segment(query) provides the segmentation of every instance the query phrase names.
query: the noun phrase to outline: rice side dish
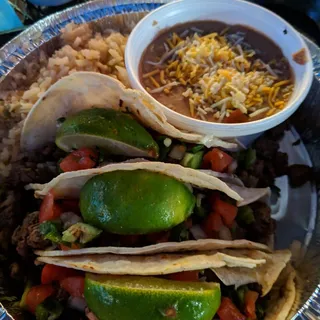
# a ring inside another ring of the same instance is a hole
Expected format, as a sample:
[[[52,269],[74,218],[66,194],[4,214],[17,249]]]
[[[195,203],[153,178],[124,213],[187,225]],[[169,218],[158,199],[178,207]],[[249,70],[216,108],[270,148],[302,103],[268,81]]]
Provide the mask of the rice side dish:
[[[127,74],[124,64],[124,51],[127,40],[127,36],[120,33],[111,31],[106,36],[99,33],[94,33],[90,25],[86,24],[78,25],[70,22],[62,31],[61,38],[64,44],[60,49],[56,50],[52,56],[47,59],[43,53],[41,60],[42,66],[35,82],[31,84],[29,89],[25,91],[16,90],[8,93],[4,96],[0,96],[0,112],[5,116],[0,121],[4,125],[0,128],[7,127],[10,131],[4,130],[0,135],[2,137],[0,157],[0,170],[2,176],[8,177],[12,166],[11,162],[15,162],[23,157],[19,152],[19,142],[22,125],[24,119],[33,105],[50,86],[63,77],[77,71],[92,71],[97,72],[111,76],[121,81],[124,85],[129,86]],[[31,62],[26,74],[14,74],[15,79],[26,79],[31,74],[33,66]]]

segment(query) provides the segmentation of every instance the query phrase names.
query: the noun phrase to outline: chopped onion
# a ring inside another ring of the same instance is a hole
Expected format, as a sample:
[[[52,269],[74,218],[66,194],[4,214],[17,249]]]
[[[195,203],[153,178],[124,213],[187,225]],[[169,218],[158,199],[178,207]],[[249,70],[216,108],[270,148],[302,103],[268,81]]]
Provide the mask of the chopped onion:
[[[205,195],[200,193],[198,195],[197,193],[196,201],[196,205],[197,207],[201,207],[202,201],[203,198],[204,200],[205,196]]]
[[[79,222],[83,222],[82,221],[81,217],[72,212],[65,212],[61,214],[60,218],[63,224],[63,228],[66,229],[67,229],[71,226]]]
[[[228,173],[231,174],[235,172],[238,166],[238,164],[236,160],[231,161],[233,162],[228,166]]]
[[[219,239],[224,240],[232,240],[232,235],[230,230],[226,226],[222,226],[219,232]]]
[[[172,159],[178,160],[182,160],[186,152],[186,146],[182,145],[175,145],[170,152],[169,155]]]
[[[81,297],[73,297],[69,296],[71,297],[68,300],[68,306],[72,309],[77,310],[81,312],[84,312],[87,305],[85,299]]]
[[[193,225],[190,229],[190,231],[193,237],[197,240],[202,239],[206,239],[207,237],[206,233],[204,232],[200,226],[201,225]]]
[[[224,182],[228,184],[231,184],[243,187],[244,185],[240,178],[238,177],[234,174],[225,173],[221,173],[214,171],[206,169],[199,169],[199,171],[211,175],[220,179]]]
[[[170,147],[172,143],[172,139],[168,138],[165,138],[163,142],[163,143],[166,147]]]

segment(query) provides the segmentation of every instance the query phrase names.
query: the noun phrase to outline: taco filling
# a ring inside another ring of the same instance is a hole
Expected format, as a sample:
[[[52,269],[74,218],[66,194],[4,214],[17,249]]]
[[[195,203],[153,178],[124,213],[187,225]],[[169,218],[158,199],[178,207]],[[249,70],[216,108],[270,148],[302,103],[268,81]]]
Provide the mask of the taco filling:
[[[21,138],[21,148],[26,152],[21,161],[13,164],[12,173],[17,177],[7,186],[20,196],[17,210],[24,219],[11,238],[18,254],[16,268],[12,274],[19,279],[19,269],[23,263],[30,272],[30,278],[19,306],[35,315],[37,319],[82,318],[84,313],[90,319],[126,319],[130,310],[140,310],[134,319],[152,318],[201,319],[267,319],[274,284],[290,261],[289,252],[271,252],[275,225],[269,204],[275,177],[285,173],[287,159],[270,133],[259,139],[247,150],[240,148],[234,142],[182,131],[168,123],[164,114],[141,93],[124,87],[114,79],[100,75],[82,72],[73,74],[59,81],[46,92],[33,107],[25,121]],[[101,300],[101,295],[131,302],[124,307],[109,306]],[[164,304],[160,306],[156,298],[148,308],[132,308],[152,295],[163,297]],[[141,290],[138,295],[132,294],[133,288]]]
[[[237,177],[235,173],[252,168],[259,160],[255,149],[235,152],[225,150],[235,144],[183,132],[168,123],[163,112],[136,91],[124,88],[119,82],[106,76],[83,72],[73,74],[57,82],[35,105],[26,119],[21,138],[21,147],[30,152],[37,152],[38,148],[54,142],[62,155],[54,165],[60,174],[46,184],[32,183],[26,187],[35,191],[35,197],[43,199],[32,215],[38,218],[37,234],[41,243],[35,244],[27,240],[30,236],[23,226],[16,231],[14,238],[21,252],[25,250],[21,244],[29,243],[33,249],[57,248],[62,250],[89,247],[143,247],[159,243],[176,242],[204,239],[218,239],[228,241],[244,239],[269,245],[276,227],[268,204],[270,193],[269,184],[257,181],[253,189]],[[97,105],[88,104],[88,98],[72,100],[76,93],[81,95],[84,87]],[[106,89],[106,95],[95,95],[97,84]],[[26,228],[30,231],[30,225],[25,221]],[[54,101],[56,108],[50,108]],[[221,143],[225,148],[217,147]],[[61,96],[61,89],[66,96]]]
[[[46,264],[39,269],[41,284],[34,285],[28,284],[20,302],[21,307],[25,310],[34,314],[37,319],[57,319],[67,317],[80,318],[84,313],[88,319],[108,320],[119,319],[144,319],[148,318],[157,319],[194,319],[205,320],[218,319],[223,320],[244,319],[268,319],[273,320],[286,318],[295,298],[295,272],[289,265],[282,272],[273,288],[266,293],[263,292],[263,286],[257,282],[241,285],[237,283],[242,271],[238,268],[230,268],[236,270],[229,276],[216,275],[218,269],[205,269],[150,276],[94,274],[53,264]],[[77,261],[73,261],[74,267],[78,269]],[[230,281],[231,285],[224,285],[225,280]],[[222,268],[225,272],[229,273],[228,268]],[[262,273],[257,266],[256,273]]]

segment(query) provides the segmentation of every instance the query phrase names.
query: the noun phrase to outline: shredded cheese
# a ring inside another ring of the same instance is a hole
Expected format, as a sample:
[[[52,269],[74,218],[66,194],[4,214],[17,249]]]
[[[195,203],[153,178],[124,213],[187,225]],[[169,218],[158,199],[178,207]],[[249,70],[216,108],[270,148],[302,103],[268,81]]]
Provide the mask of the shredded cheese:
[[[249,45],[243,42],[245,38],[245,33],[226,34],[228,30],[224,30],[219,35],[215,32],[202,36],[203,31],[196,28],[190,28],[179,35],[174,32],[164,43],[165,52],[158,62],[146,62],[156,67],[150,72],[143,75],[143,79],[149,79],[151,85],[155,88],[147,89],[150,93],[159,93],[170,94],[170,89],[174,86],[183,86],[186,90],[181,94],[188,99],[191,117],[196,115],[203,119],[211,112],[220,122],[233,111],[238,109],[251,118],[263,113],[269,116],[284,108],[292,93],[294,86],[291,79],[280,79],[278,70],[271,68],[270,64],[274,65],[277,61],[267,64],[260,59],[255,59],[256,53]]]

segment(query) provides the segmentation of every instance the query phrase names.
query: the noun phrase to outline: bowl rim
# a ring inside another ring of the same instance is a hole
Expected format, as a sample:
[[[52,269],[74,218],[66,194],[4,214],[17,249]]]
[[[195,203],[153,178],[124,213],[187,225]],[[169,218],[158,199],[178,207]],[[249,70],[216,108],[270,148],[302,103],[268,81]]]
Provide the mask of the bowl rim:
[[[152,11],[140,20],[131,32],[128,39],[125,50],[125,65],[128,72],[130,83],[136,85],[137,89],[147,94],[156,103],[163,108],[166,115],[170,114],[177,121],[187,122],[194,127],[204,126],[211,126],[218,130],[228,127],[237,130],[245,127],[252,130],[254,126],[264,125],[268,126],[268,124],[274,123],[278,124],[284,121],[296,111],[305,99],[311,87],[313,79],[313,65],[310,51],[305,41],[300,33],[287,21],[272,11],[257,4],[243,0],[227,0],[224,2],[233,2],[242,5],[254,7],[272,16],[285,24],[287,29],[299,39],[303,46],[301,49],[306,49],[307,59],[306,70],[303,79],[304,86],[299,90],[296,98],[288,104],[285,108],[273,115],[257,120],[241,123],[223,123],[207,121],[190,117],[182,114],[171,109],[160,102],[147,92],[141,83],[139,76],[140,75],[133,72],[131,56],[133,56],[135,46],[133,42],[133,38],[138,29],[160,11],[164,10],[168,7],[176,5],[181,5],[186,2],[191,2],[206,1],[208,0],[174,0],[167,3]],[[209,0],[213,2],[223,2],[220,0]],[[164,29],[159,29],[158,33],[162,31]],[[265,129],[273,127],[275,125],[272,125]],[[255,29],[261,32],[259,28]]]

